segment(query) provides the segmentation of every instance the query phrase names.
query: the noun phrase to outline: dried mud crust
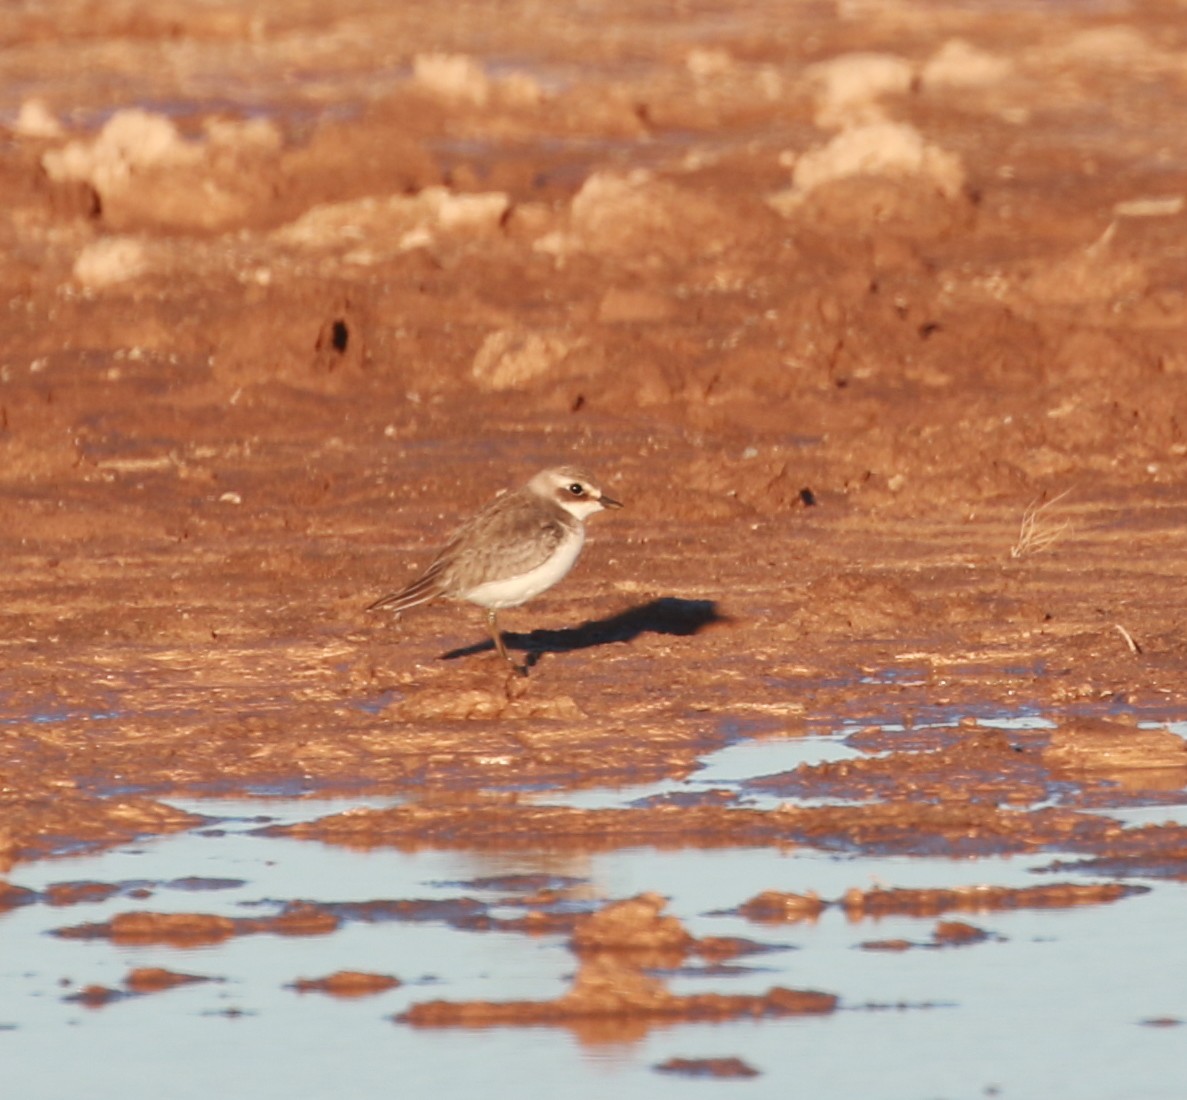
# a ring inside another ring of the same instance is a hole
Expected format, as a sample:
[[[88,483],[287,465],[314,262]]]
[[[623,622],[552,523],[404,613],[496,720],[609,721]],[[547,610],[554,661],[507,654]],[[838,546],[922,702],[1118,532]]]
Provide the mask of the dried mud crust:
[[[0,14],[8,77],[0,82],[4,348],[0,361],[0,862],[27,859],[195,825],[161,799],[181,793],[375,789],[418,798],[409,808],[304,830],[339,843],[584,846],[820,843],[896,851],[971,852],[1068,848],[1103,866],[1182,874],[1179,850],[1081,811],[1131,802],[1181,800],[1185,779],[1178,733],[1187,650],[1176,592],[1187,582],[1187,390],[1183,138],[1187,33],[1177,9],[1149,1],[1124,14],[905,5],[750,7],[736,20],[662,16],[621,4],[475,10],[465,24],[432,9],[375,3],[125,4],[108,12],[54,0]],[[629,508],[593,521],[583,561],[560,589],[507,617],[510,645],[534,663],[527,683],[507,679],[470,608],[426,609],[395,624],[360,609],[422,566],[459,517],[542,466],[574,457],[597,472]],[[751,811],[734,804],[593,811],[533,808],[476,792],[630,785],[691,775],[703,755],[751,735],[782,737],[888,721],[853,742],[888,754],[763,779],[755,793],[846,797],[856,808]],[[1005,736],[953,719],[1039,713],[1055,730]]]

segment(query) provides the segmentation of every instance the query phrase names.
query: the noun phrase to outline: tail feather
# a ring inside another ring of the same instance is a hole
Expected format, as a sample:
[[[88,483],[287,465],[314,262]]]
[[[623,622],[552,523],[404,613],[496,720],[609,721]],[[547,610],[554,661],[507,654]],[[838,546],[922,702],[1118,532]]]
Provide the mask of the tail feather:
[[[432,601],[442,594],[435,575],[426,575],[401,590],[384,596],[369,605],[366,610],[390,609],[397,612]]]

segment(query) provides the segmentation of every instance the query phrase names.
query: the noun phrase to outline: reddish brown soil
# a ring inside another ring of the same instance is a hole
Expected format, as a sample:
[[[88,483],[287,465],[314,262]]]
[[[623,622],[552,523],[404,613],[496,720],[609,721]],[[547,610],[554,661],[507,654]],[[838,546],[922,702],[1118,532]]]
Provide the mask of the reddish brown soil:
[[[0,12],[6,76],[0,84],[0,290],[7,305],[0,373],[0,862],[192,827],[167,794],[365,788],[408,794],[409,805],[297,832],[341,843],[590,848],[624,845],[820,844],[950,853],[1070,848],[1105,866],[1184,874],[1183,831],[1125,830],[1085,811],[1127,801],[1180,801],[1187,773],[1180,737],[1134,724],[1184,716],[1187,348],[1187,22],[1171,0],[1110,6],[926,4],[668,6],[503,3],[452,10],[428,4],[49,0]],[[629,507],[594,519],[584,560],[560,588],[506,618],[512,648],[532,655],[532,676],[520,681],[491,655],[473,609],[442,606],[392,621],[363,614],[365,604],[409,578],[462,515],[546,464],[574,458],[591,467]],[[887,718],[906,727],[854,738],[887,756],[778,776],[775,790],[868,799],[855,808],[745,810],[726,804],[589,812],[528,806],[499,791],[636,783],[689,774],[704,753],[747,736],[786,737]],[[1029,710],[1051,717],[1057,730],[1003,735],[934,720]]]

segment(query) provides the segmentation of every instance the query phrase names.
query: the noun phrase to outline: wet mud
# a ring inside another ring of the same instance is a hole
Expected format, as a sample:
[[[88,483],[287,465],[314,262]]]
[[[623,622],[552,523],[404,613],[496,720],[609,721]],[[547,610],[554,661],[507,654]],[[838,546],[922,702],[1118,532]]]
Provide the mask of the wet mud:
[[[638,1036],[650,1026],[682,1021],[721,1021],[733,1019],[828,1014],[835,1010],[840,999],[834,994],[774,987],[762,995],[731,995],[714,993],[683,995],[672,993],[655,971],[672,969],[691,953],[720,957],[722,945],[698,943],[677,918],[660,914],[666,901],[655,895],[643,895],[610,905],[577,921],[570,943],[580,960],[569,991],[551,1002],[454,1002],[441,1000],[415,1003],[396,1021],[420,1027],[472,1027],[554,1025],[576,1028],[587,1042],[603,1042],[627,1029]]]
[[[785,922],[814,921],[827,908],[840,908],[851,922],[895,915],[934,916],[950,912],[982,913],[1023,908],[1057,909],[1108,903],[1149,891],[1145,886],[1113,882],[1091,884],[1065,883],[1019,888],[997,887],[985,885],[955,889],[851,889],[835,901],[825,901],[817,895],[786,894],[770,890],[745,902],[738,910],[740,914],[758,922]]]
[[[738,911],[757,922],[940,916],[931,940],[892,936],[867,947],[971,945],[986,933],[953,915],[1099,907],[1187,877],[1187,824],[1131,822],[1126,811],[1187,803],[1183,537],[1187,534],[1187,135],[1187,31],[1180,5],[1147,0],[1125,6],[866,3],[643,10],[618,4],[477,7],[463,21],[419,5],[156,2],[100,6],[57,0],[0,12],[0,250],[6,320],[0,384],[0,870],[220,824],[192,808],[197,797],[363,794],[391,802],[262,828],[259,836],[347,852],[595,853],[748,850],[953,859],[1043,855],[1060,882],[1028,888],[866,889],[827,899],[777,880]],[[154,909],[168,881],[64,882],[44,891],[0,881],[0,913],[126,900],[126,912],[57,928],[58,937],[188,949],[250,935],[315,936],[379,920],[438,921],[457,929],[566,937],[579,961],[570,991],[549,1001],[418,1001],[401,1019],[419,1026],[549,1023],[594,1030],[658,1021],[831,1013],[836,996],[774,987],[764,994],[673,993],[655,973],[761,948],[692,936],[675,916],[628,922],[626,949],[575,900],[572,884],[546,878],[508,885],[510,910],[464,899],[292,900],[268,917]],[[588,466],[627,507],[593,520],[581,562],[563,584],[502,620],[529,677],[507,674],[472,607],[443,604],[387,619],[363,608],[417,574],[458,521],[499,492],[560,461]],[[687,785],[720,750],[827,736],[854,753],[695,789]],[[103,1006],[192,979],[152,966],[68,994],[84,1006]],[[405,978],[331,967],[292,986],[351,999]],[[746,1063],[674,1059],[664,1074],[742,1076]],[[588,808],[576,794],[650,787],[636,803]]]
[[[1024,815],[994,806],[970,804],[912,806],[904,803],[874,803],[812,807],[790,805],[769,811],[680,805],[657,808],[587,810],[556,806],[523,806],[510,799],[464,807],[402,807],[389,810],[360,810],[308,823],[272,828],[273,835],[316,839],[362,849],[386,844],[409,851],[421,847],[458,847],[477,850],[601,851],[646,845],[658,848],[770,846],[789,849],[799,845],[841,849],[855,848],[886,853],[951,856],[1030,851],[1056,845],[1104,843],[1121,829],[1100,816],[1047,807]]]
[[[110,921],[61,927],[54,931],[57,936],[74,939],[108,939],[117,944],[165,944],[188,947],[214,944],[235,936],[265,933],[294,936],[323,935],[335,931],[339,925],[338,917],[316,906],[294,903],[278,916],[266,918],[232,918],[200,913],[159,913],[136,911],[121,913]]]
[[[936,924],[930,940],[921,942],[902,939],[872,940],[861,943],[859,948],[870,951],[904,952],[915,948],[933,949],[982,943],[994,938],[990,933],[976,926],[961,921],[943,921]]]
[[[402,983],[394,976],[354,971],[338,971],[322,978],[314,979],[299,979],[293,982],[291,988],[300,993],[321,992],[337,997],[352,998],[371,996],[397,987]]]

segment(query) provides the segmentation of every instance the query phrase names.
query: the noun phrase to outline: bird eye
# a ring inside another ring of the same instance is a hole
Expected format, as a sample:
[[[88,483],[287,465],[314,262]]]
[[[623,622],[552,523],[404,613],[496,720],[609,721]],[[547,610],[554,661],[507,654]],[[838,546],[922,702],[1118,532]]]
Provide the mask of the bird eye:
[[[568,490],[573,496],[578,497],[585,495],[585,489],[580,483],[574,482],[568,486]]]

